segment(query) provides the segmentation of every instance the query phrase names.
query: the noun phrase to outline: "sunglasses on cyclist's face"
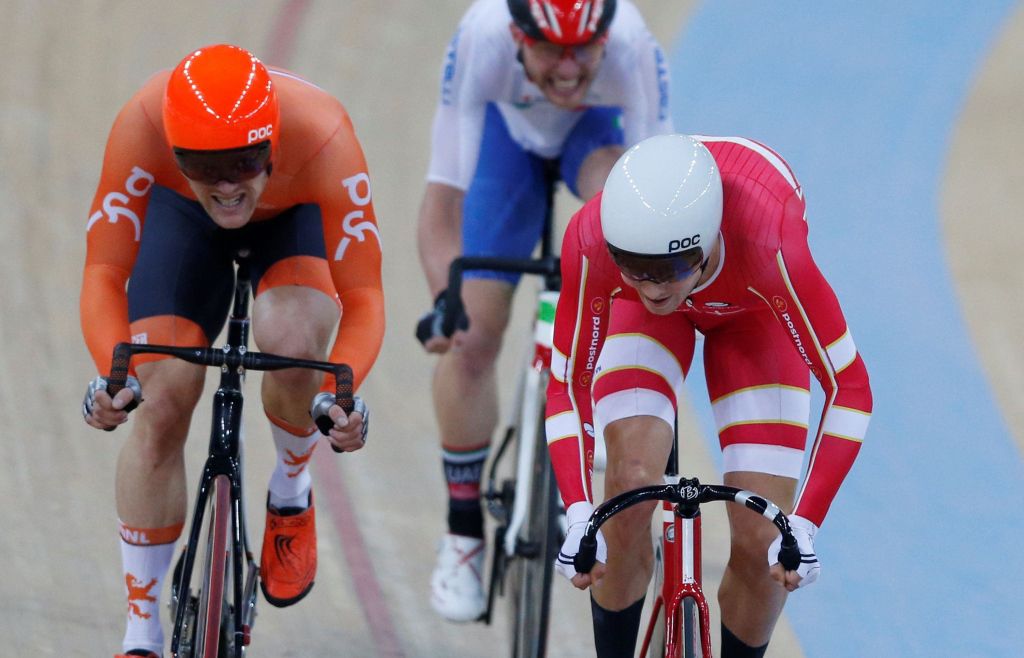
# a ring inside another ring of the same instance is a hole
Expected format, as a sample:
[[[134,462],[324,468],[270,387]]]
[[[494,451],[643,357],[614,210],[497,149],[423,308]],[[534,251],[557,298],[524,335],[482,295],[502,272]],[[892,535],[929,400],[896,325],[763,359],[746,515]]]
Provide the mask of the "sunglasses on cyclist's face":
[[[271,153],[270,141],[266,140],[253,145],[234,149],[216,150],[194,150],[178,148],[173,149],[177,165],[184,176],[189,179],[204,184],[215,185],[223,181],[234,183],[242,182],[254,178],[267,169]]]
[[[651,282],[655,284],[665,284],[684,280],[690,277],[699,270],[703,264],[701,247],[695,247],[666,256],[653,256],[637,254],[619,249],[608,244],[609,251],[615,264],[626,277],[635,283]]]
[[[523,43],[525,47],[529,48],[531,53],[536,60],[546,66],[555,65],[567,58],[571,59],[581,66],[586,66],[598,60],[603,52],[603,48],[607,40],[607,33],[585,44],[572,46],[564,46],[547,41],[535,39],[525,35],[523,37]]]

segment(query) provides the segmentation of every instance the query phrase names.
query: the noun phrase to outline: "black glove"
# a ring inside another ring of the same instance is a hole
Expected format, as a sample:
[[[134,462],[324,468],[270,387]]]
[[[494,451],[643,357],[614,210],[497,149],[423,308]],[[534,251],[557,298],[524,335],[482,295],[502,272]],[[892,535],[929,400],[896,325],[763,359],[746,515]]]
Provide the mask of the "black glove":
[[[430,338],[441,336],[449,339],[456,330],[466,331],[469,327],[469,319],[460,298],[453,308],[449,309],[447,305],[447,290],[442,290],[435,300],[433,309],[422,316],[417,324],[415,336],[424,346]]]

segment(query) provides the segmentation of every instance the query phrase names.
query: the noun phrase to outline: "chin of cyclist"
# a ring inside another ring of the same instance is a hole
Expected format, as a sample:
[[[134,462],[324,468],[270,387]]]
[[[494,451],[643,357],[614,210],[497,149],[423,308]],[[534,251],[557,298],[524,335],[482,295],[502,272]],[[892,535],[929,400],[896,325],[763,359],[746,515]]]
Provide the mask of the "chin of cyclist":
[[[445,56],[440,94],[433,125],[433,149],[418,224],[419,252],[435,307],[420,320],[420,327],[431,327],[442,312],[449,265],[459,255],[529,258],[541,234],[553,178],[560,178],[576,196],[584,200],[597,193],[624,144],[669,130],[666,59],[630,0],[476,0],[465,14]],[[431,586],[431,605],[445,618],[455,621],[475,621],[486,608],[482,580],[484,522],[479,499],[481,470],[487,458],[498,415],[494,367],[509,317],[511,300],[519,276],[493,272],[467,272],[462,290],[469,326],[449,339],[437,332],[421,337],[428,352],[441,354],[434,374],[433,395],[449,497],[447,531],[442,540]]]
[[[777,530],[758,516],[730,509],[731,550],[718,594],[722,618],[722,657],[763,656],[788,592],[815,581],[820,570],[812,542],[864,438],[873,405],[867,373],[834,293],[810,256],[803,191],[783,158],[766,147],[748,139],[667,135],[644,140],[626,152],[613,167],[601,194],[585,204],[569,223],[562,250],[563,289],[556,314],[546,430],[553,465],[567,511],[569,530],[556,567],[579,588],[591,587],[598,656],[631,655],[653,562],[649,527],[654,503],[619,515],[601,529],[598,558],[605,562],[590,575],[577,574],[571,564],[593,505],[592,478],[594,434],[606,442],[605,496],[661,482],[672,441],[678,401],[695,348],[695,329],[704,335],[704,369],[723,454],[725,483],[767,496],[787,510],[803,559],[797,572],[785,572],[777,562]],[[801,490],[797,493],[807,439],[811,374],[826,393],[819,431],[814,438]]]
[[[233,256],[244,251],[248,255],[255,298],[251,312],[257,349],[292,357],[340,361],[352,364],[357,386],[377,358],[384,330],[380,247],[364,158],[344,107],[327,93],[289,73],[267,69],[254,55],[236,46],[221,44],[193,50],[174,70],[155,74],[120,111],[109,136],[100,182],[90,214],[81,299],[81,320],[85,339],[100,374],[109,372],[113,346],[122,341],[180,345],[210,345],[224,325],[234,286]],[[175,359],[140,358],[127,387],[111,399],[100,376],[89,385],[82,411],[88,425],[109,430],[127,421],[129,405],[144,398],[117,460],[116,497],[128,607],[122,655],[162,655],[164,637],[160,621],[159,597],[186,514],[186,482],[183,453],[191,416],[203,388],[204,369]],[[316,536],[309,463],[319,435],[308,414],[318,391],[333,391],[333,380],[300,369],[268,373],[262,378],[261,395],[278,458],[268,486],[266,531],[260,563],[263,592],[272,605],[287,606],[301,599],[312,587],[316,566]],[[365,439],[366,418],[333,405],[328,412],[335,424],[327,440],[342,450],[359,450]]]

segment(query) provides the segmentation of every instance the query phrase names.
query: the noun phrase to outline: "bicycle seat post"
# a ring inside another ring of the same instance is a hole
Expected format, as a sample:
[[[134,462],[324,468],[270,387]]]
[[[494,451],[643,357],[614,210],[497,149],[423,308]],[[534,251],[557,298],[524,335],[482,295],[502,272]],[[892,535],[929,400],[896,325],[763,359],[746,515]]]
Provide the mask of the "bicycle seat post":
[[[561,287],[561,275],[558,256],[555,252],[554,243],[554,204],[556,187],[559,179],[558,164],[556,160],[547,160],[545,164],[545,175],[547,204],[542,232],[539,259],[549,264],[552,268],[543,275],[545,291],[559,291]]]

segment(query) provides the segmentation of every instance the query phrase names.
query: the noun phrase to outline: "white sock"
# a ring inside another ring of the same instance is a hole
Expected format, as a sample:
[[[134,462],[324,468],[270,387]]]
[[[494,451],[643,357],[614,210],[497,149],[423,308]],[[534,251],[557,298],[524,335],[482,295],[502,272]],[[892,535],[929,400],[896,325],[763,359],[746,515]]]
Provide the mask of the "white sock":
[[[162,655],[164,646],[164,635],[160,619],[160,600],[163,583],[173,556],[177,538],[182,526],[154,531],[132,530],[121,524],[121,552],[127,600],[126,629],[123,641],[123,650],[144,649]],[[166,535],[169,529],[174,538],[167,543],[131,543],[125,539],[147,541],[147,534],[161,534]]]
[[[275,469],[269,482],[270,504],[278,509],[287,507],[306,508],[309,504],[308,495],[312,484],[308,466],[320,435],[318,429],[306,436],[297,436],[271,422],[271,431],[278,457]]]

